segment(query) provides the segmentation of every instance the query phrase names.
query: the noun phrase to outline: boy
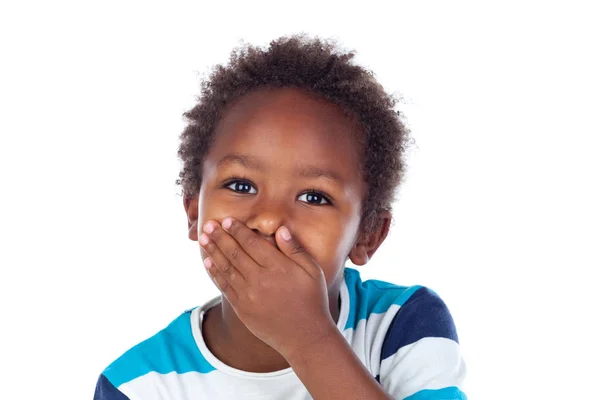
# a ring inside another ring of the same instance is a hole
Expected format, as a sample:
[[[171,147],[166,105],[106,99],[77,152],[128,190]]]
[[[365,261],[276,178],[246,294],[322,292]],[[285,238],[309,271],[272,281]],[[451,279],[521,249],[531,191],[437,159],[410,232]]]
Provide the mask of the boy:
[[[265,50],[249,46],[233,53],[229,65],[217,67],[203,87],[199,104],[185,114],[190,123],[182,134],[179,155],[184,163],[181,178],[190,239],[198,242],[206,269],[223,295],[182,314],[158,334],[127,351],[100,375],[94,400],[217,399],[466,399],[461,387],[465,372],[453,320],[446,306],[436,294],[424,287],[402,287],[376,280],[362,282],[357,270],[343,267],[348,258],[356,265],[365,265],[388,234],[394,190],[401,181],[405,167],[402,155],[409,135],[394,109],[395,102],[366,70],[351,63],[352,54],[340,54],[331,43],[295,36],[276,40]]]

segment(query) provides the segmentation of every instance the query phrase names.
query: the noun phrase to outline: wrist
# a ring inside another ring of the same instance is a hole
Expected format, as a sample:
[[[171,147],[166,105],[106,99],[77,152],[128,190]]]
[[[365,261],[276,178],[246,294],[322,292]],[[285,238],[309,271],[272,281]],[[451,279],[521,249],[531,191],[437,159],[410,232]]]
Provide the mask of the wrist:
[[[337,327],[332,321],[321,325],[319,329],[306,334],[306,339],[286,351],[281,353],[292,367],[294,363],[303,362],[316,356],[323,354],[323,349],[331,346],[333,342],[340,339],[345,340],[337,328]]]

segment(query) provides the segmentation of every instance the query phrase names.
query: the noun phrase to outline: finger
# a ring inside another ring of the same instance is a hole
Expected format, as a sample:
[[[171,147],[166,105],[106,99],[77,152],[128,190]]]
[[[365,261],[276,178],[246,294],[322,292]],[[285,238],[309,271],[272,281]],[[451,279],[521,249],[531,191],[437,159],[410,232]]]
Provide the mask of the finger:
[[[213,221],[208,221],[203,228],[205,232],[218,248],[213,259],[218,267],[223,271],[230,270],[233,266],[241,276],[245,278],[252,273],[252,269],[258,267],[253,259],[249,256],[235,239],[222,229],[220,225]]]
[[[297,240],[292,237],[288,228],[282,225],[276,232],[276,238],[277,244],[282,253],[284,254],[311,274],[316,273],[321,273],[320,268],[312,257]]]
[[[208,256],[204,261],[207,268],[211,266],[215,268],[223,278],[227,280],[229,284],[237,290],[241,290],[245,281],[244,276],[239,271],[227,258],[218,247],[215,242],[209,239],[207,235],[204,233],[199,236],[199,242]],[[210,263],[212,265],[206,265]]]
[[[204,262],[205,267],[217,287],[225,296],[230,302],[235,302],[239,298],[237,292],[232,285],[223,275],[215,265],[212,261],[210,257],[207,257]]]
[[[281,260],[281,253],[270,243],[243,223],[232,218],[225,218],[222,223],[223,229],[234,239],[247,255],[253,259],[258,266],[269,268],[278,264],[278,259]]]

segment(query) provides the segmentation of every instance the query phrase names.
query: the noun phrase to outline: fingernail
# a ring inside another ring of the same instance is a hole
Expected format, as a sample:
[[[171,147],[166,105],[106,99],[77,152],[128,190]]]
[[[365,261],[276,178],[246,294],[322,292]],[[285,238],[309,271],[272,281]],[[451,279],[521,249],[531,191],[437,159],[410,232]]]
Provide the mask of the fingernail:
[[[280,231],[280,235],[285,241],[289,241],[291,239],[291,235],[288,229],[284,226]]]
[[[208,269],[212,266],[212,262],[210,258],[207,257],[204,261],[204,265],[206,269]]]
[[[199,239],[199,243],[203,246],[207,245],[209,241],[209,239],[207,235],[203,233],[203,234],[200,235]]]
[[[210,234],[211,233],[214,231],[214,227],[212,223],[211,222],[207,222],[206,224],[205,222],[203,229],[205,232]]]
[[[227,218],[223,220],[222,225],[224,229],[229,229],[231,227],[232,223],[232,219],[231,218]]]

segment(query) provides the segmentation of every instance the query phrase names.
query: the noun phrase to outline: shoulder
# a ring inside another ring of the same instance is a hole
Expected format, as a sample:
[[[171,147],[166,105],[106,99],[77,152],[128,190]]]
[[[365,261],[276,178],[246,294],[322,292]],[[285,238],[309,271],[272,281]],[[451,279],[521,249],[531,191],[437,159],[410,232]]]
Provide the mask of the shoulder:
[[[348,292],[349,303],[348,316],[345,328],[356,328],[362,321],[377,320],[384,319],[390,322],[397,312],[422,286],[402,286],[379,280],[370,280],[362,281],[358,271],[351,268],[346,268],[345,273],[345,281]]]
[[[381,348],[380,363],[380,381],[389,393],[394,393],[397,398],[407,398],[448,399],[465,400],[466,396],[463,390],[466,368],[459,344],[455,323],[446,304],[433,290],[421,286],[403,304],[398,310],[388,328]]]
[[[383,360],[394,354],[401,348],[425,338],[439,338],[449,340],[458,344],[458,337],[453,318],[445,302],[432,290],[426,287],[417,287],[409,297],[396,312],[384,339],[381,358]]]
[[[123,387],[131,386],[134,381],[144,380],[146,385],[152,376],[158,378],[163,375],[173,372],[178,374],[195,371],[205,373],[214,369],[202,356],[196,344],[191,325],[191,314],[193,309],[185,311],[165,328],[151,337],[139,343],[125,352],[113,362],[104,370],[99,378],[96,391],[100,390],[122,392]],[[97,397],[101,399],[122,399],[116,395],[110,397]]]
[[[410,286],[401,286],[378,280],[361,281],[358,271],[349,268],[346,272],[346,285],[348,289],[350,308],[348,315],[347,328],[352,327],[351,333],[359,335],[359,353],[364,352],[368,366],[377,381],[395,398],[466,399],[462,388],[466,369],[461,353],[454,321],[446,304],[432,289],[420,285]]]
[[[412,343],[424,337],[443,337],[458,343],[458,337],[452,316],[444,301],[432,289],[420,285],[402,286],[379,280],[370,280],[362,281],[357,270],[347,268],[345,272],[345,279],[349,297],[348,319],[346,323],[346,328],[355,327],[363,320],[376,319],[387,320],[386,326],[378,326],[387,330],[384,345],[388,351],[394,351],[400,346]]]

